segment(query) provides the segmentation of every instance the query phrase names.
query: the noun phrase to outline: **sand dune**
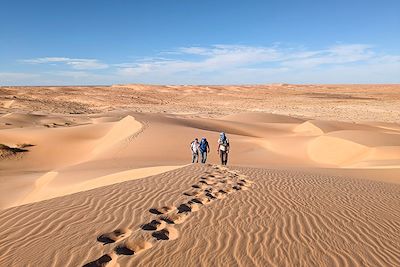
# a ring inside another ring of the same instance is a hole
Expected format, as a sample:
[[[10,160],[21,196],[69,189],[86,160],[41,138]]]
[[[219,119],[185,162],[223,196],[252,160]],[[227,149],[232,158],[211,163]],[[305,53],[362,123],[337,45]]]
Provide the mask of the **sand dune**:
[[[368,148],[362,145],[344,139],[327,136],[320,136],[315,139],[309,143],[307,152],[309,156],[313,161],[321,163],[332,164],[336,166],[344,166],[363,159],[368,152]]]
[[[30,203],[67,195],[109,185],[126,181],[133,180],[161,173],[181,167],[182,166],[160,166],[156,167],[140,168],[127,171],[119,172],[91,179],[83,182],[60,186],[51,184],[59,173],[54,171],[49,172],[38,178],[35,182],[33,190],[20,200],[12,205],[17,206]]]
[[[127,110],[140,113],[177,114],[184,116],[197,116],[218,118],[223,116],[243,113],[256,112],[280,114],[298,118],[309,118],[315,120],[327,120],[355,122],[377,122],[398,123],[400,92],[399,84],[387,85],[297,85],[293,84],[282,86],[278,84],[230,86],[223,85],[219,86],[213,85],[202,86],[190,85],[154,85],[131,84],[127,85],[81,87],[77,86],[59,87],[1,87],[0,101],[16,100],[10,108],[3,108],[0,103],[0,113],[7,113],[17,111],[28,113],[39,110],[47,114],[79,115],[90,114],[96,114],[113,111]]]
[[[294,130],[294,132],[303,133],[308,133],[312,135],[321,135],[326,133],[335,132],[343,130],[364,130],[368,131],[369,130],[376,131],[377,129],[368,125],[364,124],[351,123],[345,122],[329,121],[313,120],[309,120],[297,126]]]
[[[242,113],[224,116],[221,119],[226,120],[238,122],[238,121],[243,122],[248,122],[250,121],[254,123],[258,122],[261,123],[281,123],[279,124],[286,123],[300,123],[304,121],[304,120],[298,118],[276,114],[261,113],[254,112],[250,113]]]
[[[225,131],[232,140],[232,151],[231,162],[235,165],[308,168],[327,168],[392,169],[395,173],[400,167],[400,132],[393,127],[389,129],[366,124],[322,121],[297,119],[273,114],[249,114],[233,115],[217,119],[187,118],[171,115],[160,115],[115,113],[82,120],[80,126],[51,128],[38,126],[38,122],[48,121],[53,118],[42,115],[10,115],[15,121],[29,123],[30,117],[34,126],[0,130],[0,138],[6,147],[14,147],[22,143],[35,145],[29,148],[28,152],[18,153],[18,160],[1,160],[0,164],[3,168],[2,190],[6,192],[18,187],[18,193],[12,197],[7,196],[1,199],[1,207],[9,207],[90,189],[115,182],[126,181],[124,171],[135,169],[145,174],[136,174],[132,177],[143,177],[153,173],[144,170],[154,170],[153,174],[160,173],[160,168],[166,171],[189,162],[188,145],[195,136],[208,138],[213,152],[220,131]],[[37,190],[36,183],[53,171],[58,173],[54,179],[38,193],[31,194]],[[385,171],[379,176],[383,180],[387,178],[393,183],[392,174]],[[214,152],[209,157],[212,162],[218,162],[218,155]],[[19,169],[21,173],[16,175],[14,169]],[[14,183],[17,179],[22,183]]]
[[[208,166],[190,166],[166,173],[146,178],[108,186],[88,191],[1,211],[0,222],[3,226],[0,232],[3,237],[0,244],[1,251],[0,264],[6,266],[46,265],[81,266],[102,261],[127,266],[169,265],[178,266],[224,266],[229,265],[252,266],[280,265],[357,266],[396,266],[400,253],[398,230],[400,218],[399,207],[400,186],[377,182],[311,174],[304,172],[283,171],[251,168],[239,168],[240,173]],[[199,211],[191,212],[185,203],[198,203]],[[213,185],[200,189],[192,188],[204,180]],[[225,190],[226,198],[215,198],[217,190]],[[184,193],[192,190],[199,192],[200,196],[188,196]],[[142,227],[151,222],[154,228]],[[230,180],[234,183],[230,184],[222,182]],[[171,206],[165,209],[158,209],[164,206]]]
[[[83,118],[79,118],[79,119],[66,116],[49,115],[41,114],[35,114],[13,113],[8,113],[0,117],[0,123],[2,123],[9,128],[24,127],[40,126],[44,126],[50,128],[62,127],[71,126],[77,125],[82,123],[86,120]]]
[[[400,209],[400,126],[398,122],[398,94],[391,92],[388,98],[386,90],[396,90],[397,86],[383,86],[378,89],[367,86],[299,86],[282,84],[261,86],[170,86],[120,85],[112,87],[88,87],[3,88],[4,96],[0,96],[0,188],[0,266],[355,266],[397,266],[400,258]],[[206,137],[210,142],[209,165],[189,164],[191,159],[189,144],[196,137]],[[221,130],[227,133],[231,143],[228,167],[218,166],[217,139]]]
[[[3,107],[6,108],[12,108],[10,107],[14,104],[15,100],[10,100],[3,102]]]
[[[131,116],[127,116],[115,122],[108,122],[72,127],[67,127],[51,129],[40,127],[20,128],[3,130],[0,134],[0,139],[6,143],[15,145],[24,142],[35,145],[28,148],[14,148],[3,145],[4,149],[1,149],[2,160],[0,164],[4,169],[4,174],[2,180],[2,188],[1,207],[7,207],[29,203],[73,193],[132,179],[136,179],[170,170],[180,166],[155,166],[125,171],[119,169],[111,171],[106,168],[95,169],[96,174],[85,179],[85,174],[77,179],[63,179],[71,168],[102,158],[108,159],[130,142],[142,129],[142,124],[138,122]],[[12,173],[13,169],[20,169],[22,173],[18,177]],[[10,190],[16,190],[18,194],[11,196],[5,193]],[[37,175],[26,177],[23,171],[32,173]],[[16,183],[16,179],[20,179],[22,183]],[[25,116],[17,116],[20,118]]]
[[[133,137],[133,135],[140,131],[142,128],[142,124],[134,119],[132,116],[126,116],[126,117],[114,124],[110,130],[101,138],[97,142],[94,149],[92,151],[93,154],[96,155],[103,153],[105,151],[110,149],[119,143],[123,141]]]

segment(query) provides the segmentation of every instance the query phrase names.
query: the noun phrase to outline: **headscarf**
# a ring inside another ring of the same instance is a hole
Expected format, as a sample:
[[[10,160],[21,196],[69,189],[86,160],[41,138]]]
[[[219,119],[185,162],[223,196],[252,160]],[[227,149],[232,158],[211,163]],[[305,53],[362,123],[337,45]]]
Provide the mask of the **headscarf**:
[[[220,139],[221,141],[225,141],[226,140],[226,136],[224,132],[221,132],[220,135]]]

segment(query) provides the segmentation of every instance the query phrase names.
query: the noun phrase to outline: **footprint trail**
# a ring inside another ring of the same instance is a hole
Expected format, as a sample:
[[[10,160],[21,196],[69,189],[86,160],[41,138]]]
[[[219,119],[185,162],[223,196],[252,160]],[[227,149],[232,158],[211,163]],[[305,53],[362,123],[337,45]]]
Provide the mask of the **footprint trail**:
[[[247,176],[239,173],[238,171],[230,170],[226,167],[214,165],[211,170],[206,171],[199,179],[197,183],[193,184],[189,190],[181,193],[189,198],[187,201],[177,206],[167,206],[151,208],[147,211],[156,217],[149,222],[142,224],[139,229],[145,237],[140,237],[134,238],[132,229],[120,228],[108,233],[100,235],[97,240],[105,245],[111,244],[115,246],[112,253],[108,253],[95,260],[84,265],[86,267],[108,266],[110,267],[119,266],[117,262],[118,256],[122,255],[129,256],[134,256],[148,249],[150,249],[159,242],[161,242],[178,239],[180,234],[175,225],[184,224],[191,214],[201,209],[201,207],[223,199],[236,192],[249,189],[254,182],[248,180]]]

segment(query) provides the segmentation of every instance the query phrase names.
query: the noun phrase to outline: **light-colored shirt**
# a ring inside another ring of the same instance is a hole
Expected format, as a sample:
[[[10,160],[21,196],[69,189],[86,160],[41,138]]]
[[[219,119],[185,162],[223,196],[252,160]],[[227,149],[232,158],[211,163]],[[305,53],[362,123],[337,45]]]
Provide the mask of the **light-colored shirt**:
[[[229,144],[229,141],[227,137],[224,143],[221,139],[218,139],[219,149],[219,150],[223,151],[227,151],[227,148]]]
[[[199,143],[194,141],[191,143],[191,149],[193,153],[197,153],[199,148]]]

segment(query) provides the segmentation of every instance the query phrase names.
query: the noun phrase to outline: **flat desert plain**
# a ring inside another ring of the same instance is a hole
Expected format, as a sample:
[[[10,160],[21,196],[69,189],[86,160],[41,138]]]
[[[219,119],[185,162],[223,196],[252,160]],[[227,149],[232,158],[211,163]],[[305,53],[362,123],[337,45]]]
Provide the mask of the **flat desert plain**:
[[[79,87],[0,87],[0,266],[400,266],[400,85],[305,85],[273,84],[244,86],[183,86],[127,85]],[[190,142],[196,137],[208,139],[211,149],[207,164],[191,164]],[[221,131],[226,132],[231,144],[228,166],[220,166],[217,152],[217,141]]]

